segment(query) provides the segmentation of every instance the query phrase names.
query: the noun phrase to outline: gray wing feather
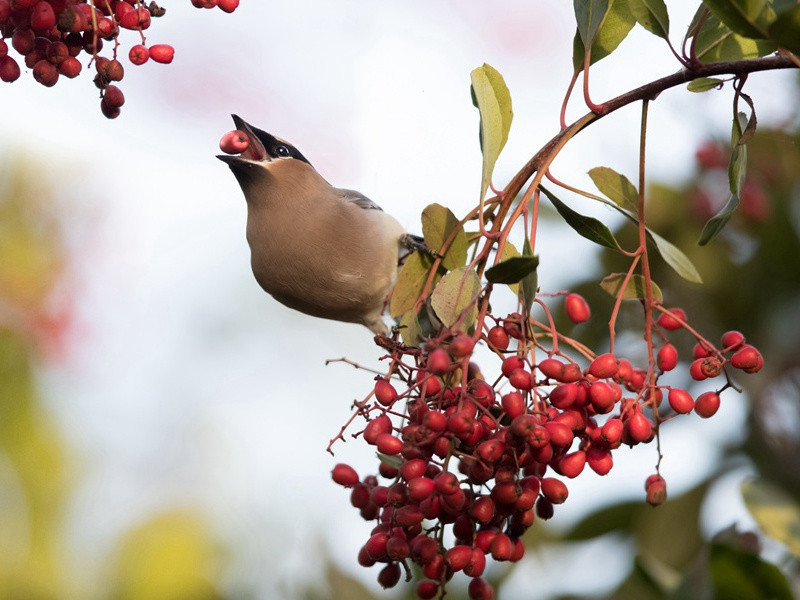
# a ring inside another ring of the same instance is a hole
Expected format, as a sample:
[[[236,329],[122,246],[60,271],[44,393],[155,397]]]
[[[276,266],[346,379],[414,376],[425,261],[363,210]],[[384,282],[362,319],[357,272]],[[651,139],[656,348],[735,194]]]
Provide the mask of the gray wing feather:
[[[339,189],[343,201],[352,203],[366,210],[377,210],[382,211],[381,207],[358,191],[346,189]]]

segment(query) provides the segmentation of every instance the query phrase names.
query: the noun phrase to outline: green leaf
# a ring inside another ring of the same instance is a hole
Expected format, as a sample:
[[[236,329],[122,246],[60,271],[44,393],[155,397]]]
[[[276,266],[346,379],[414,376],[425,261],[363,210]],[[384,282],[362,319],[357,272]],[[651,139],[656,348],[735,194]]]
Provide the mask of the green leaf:
[[[584,47],[591,46],[608,12],[612,5],[613,0],[573,0],[574,9],[577,25],[578,32],[583,43]]]
[[[514,284],[518,283],[531,272],[535,271],[538,266],[538,257],[532,256],[517,256],[505,260],[488,269],[485,274],[488,281],[492,283],[507,284]]]
[[[510,93],[501,74],[485,62],[484,65],[473,70],[470,75],[473,101],[480,113],[480,137],[483,160],[481,198],[484,198],[490,182],[495,164],[507,140],[513,116],[512,106]]]
[[[477,297],[481,288],[480,279],[474,270],[461,267],[445,275],[434,290],[431,296],[431,303],[436,315],[445,326],[450,327],[457,323],[461,322],[461,329],[466,330],[476,322],[477,316]]]
[[[768,27],[768,33],[771,40],[781,47],[794,53],[800,55],[800,4],[797,4],[787,9],[782,11],[778,14],[776,20]]]
[[[663,0],[629,0],[629,4],[630,10],[637,22],[641,24],[646,30],[664,39],[668,39],[669,31],[669,18],[666,5]]]
[[[723,80],[716,78],[710,78],[702,77],[689,82],[687,87],[688,91],[692,92],[699,93],[721,88],[724,84]]]
[[[538,289],[538,272],[534,269],[520,281],[518,292],[518,296],[526,309],[526,314],[529,314]],[[531,260],[535,260],[538,265],[538,257],[534,256],[532,250],[529,239],[526,235],[523,247],[523,257]]]
[[[380,452],[376,452],[376,455],[380,462],[388,466],[400,469],[399,468],[403,465],[404,461],[403,457],[392,455],[388,455]]]
[[[713,217],[706,222],[701,233],[698,244],[702,246],[706,245],[718,235],[728,222],[739,205],[740,201],[739,197],[732,194],[728,201],[722,209]]]
[[[628,7],[628,0],[616,0],[613,4],[595,37],[591,49],[590,64],[594,64],[612,53],[626,37],[636,22]],[[573,67],[576,72],[580,72],[583,68],[585,52],[585,47],[580,34],[577,29],[573,41]]]
[[[597,219],[583,215],[573,210],[544,188],[540,186],[541,191],[546,195],[566,223],[582,236],[599,245],[613,249],[619,249],[619,246],[613,235],[607,226]]]
[[[398,274],[393,290],[389,308],[391,316],[395,318],[408,312],[416,303],[423,291],[433,262],[430,257],[419,252],[413,252],[405,261]],[[439,277],[438,273],[435,277]]]
[[[443,257],[441,264],[446,270],[452,270],[466,264],[467,254],[467,241],[465,233],[457,218],[452,211],[442,205],[434,203],[424,209],[421,217],[424,240],[428,248],[441,253],[444,242],[457,230],[455,237]]]
[[[732,31],[744,37],[755,39],[765,39],[769,37],[767,31],[769,24],[776,18],[768,0],[703,0],[704,4]]]
[[[646,290],[644,278],[640,275],[632,275],[622,294],[623,300],[640,299],[646,299]],[[626,275],[623,273],[614,273],[607,276],[601,281],[600,286],[613,297],[617,297],[624,281]],[[651,282],[653,298],[659,302],[663,301],[663,295],[658,285],[653,280]]]
[[[744,600],[792,600],[793,595],[785,577],[776,566],[763,560],[754,554],[731,546],[712,542],[709,555],[709,567],[711,575],[714,598]]]
[[[647,232],[652,238],[658,250],[665,262],[677,272],[683,278],[691,282],[698,283],[702,283],[702,279],[699,273],[689,258],[677,247],[653,231],[648,228]]]
[[[748,479],[741,484],[742,494],[746,507],[765,534],[782,543],[794,554],[800,558],[800,506],[781,488],[764,480]]]
[[[622,208],[627,210],[634,214],[638,214],[638,193],[635,187],[626,177],[607,167],[595,167],[588,172],[590,177],[600,191],[607,197]]]
[[[734,119],[732,130],[732,144],[733,148],[728,169],[729,185],[731,193],[736,196],[740,196],[746,175],[747,157],[747,148],[741,141],[746,139],[743,132],[748,132],[749,123],[744,113],[739,113],[737,119]]]
[[[698,59],[708,63],[740,60],[764,56],[775,51],[776,47],[772,42],[764,40],[756,40],[739,35],[735,33],[723,23],[719,19],[715,14],[710,13],[699,31],[694,31],[691,36],[696,37],[695,46],[695,54]],[[702,5],[689,28],[691,32],[699,23],[699,17],[702,13]]]

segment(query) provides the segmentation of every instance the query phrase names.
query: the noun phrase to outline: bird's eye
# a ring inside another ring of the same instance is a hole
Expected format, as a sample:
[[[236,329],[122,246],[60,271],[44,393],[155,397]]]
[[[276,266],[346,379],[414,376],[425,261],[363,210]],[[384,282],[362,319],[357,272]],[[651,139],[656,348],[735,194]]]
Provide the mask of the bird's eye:
[[[290,152],[287,146],[283,145],[281,145],[277,147],[276,152],[279,156],[284,157],[288,157],[290,156]]]

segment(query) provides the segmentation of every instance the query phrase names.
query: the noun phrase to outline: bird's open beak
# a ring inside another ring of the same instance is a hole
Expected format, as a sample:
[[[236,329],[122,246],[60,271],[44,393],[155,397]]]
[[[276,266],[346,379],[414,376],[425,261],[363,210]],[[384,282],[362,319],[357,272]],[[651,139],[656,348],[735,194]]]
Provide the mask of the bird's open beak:
[[[246,150],[240,154],[236,155],[226,155],[228,154],[217,155],[217,158],[228,164],[232,168],[247,168],[252,166],[257,163],[270,160],[270,158],[262,142],[254,132],[251,126],[237,115],[233,114],[232,117],[236,128],[246,134],[249,142]]]

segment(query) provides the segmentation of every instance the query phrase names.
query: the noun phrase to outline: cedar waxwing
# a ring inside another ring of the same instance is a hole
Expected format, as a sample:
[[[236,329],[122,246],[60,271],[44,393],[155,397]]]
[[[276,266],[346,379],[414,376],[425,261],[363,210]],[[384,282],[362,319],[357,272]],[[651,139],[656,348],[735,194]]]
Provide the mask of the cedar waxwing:
[[[374,334],[389,335],[381,316],[386,298],[395,281],[401,249],[426,249],[420,238],[407,234],[401,224],[360,192],[332,187],[293,145],[250,125],[236,115],[232,115],[236,128],[248,136],[248,147],[239,155],[218,155],[219,159],[227,163],[242,188],[247,204],[246,236],[251,250],[251,266],[256,279],[263,289],[284,305],[313,316],[366,325]]]

